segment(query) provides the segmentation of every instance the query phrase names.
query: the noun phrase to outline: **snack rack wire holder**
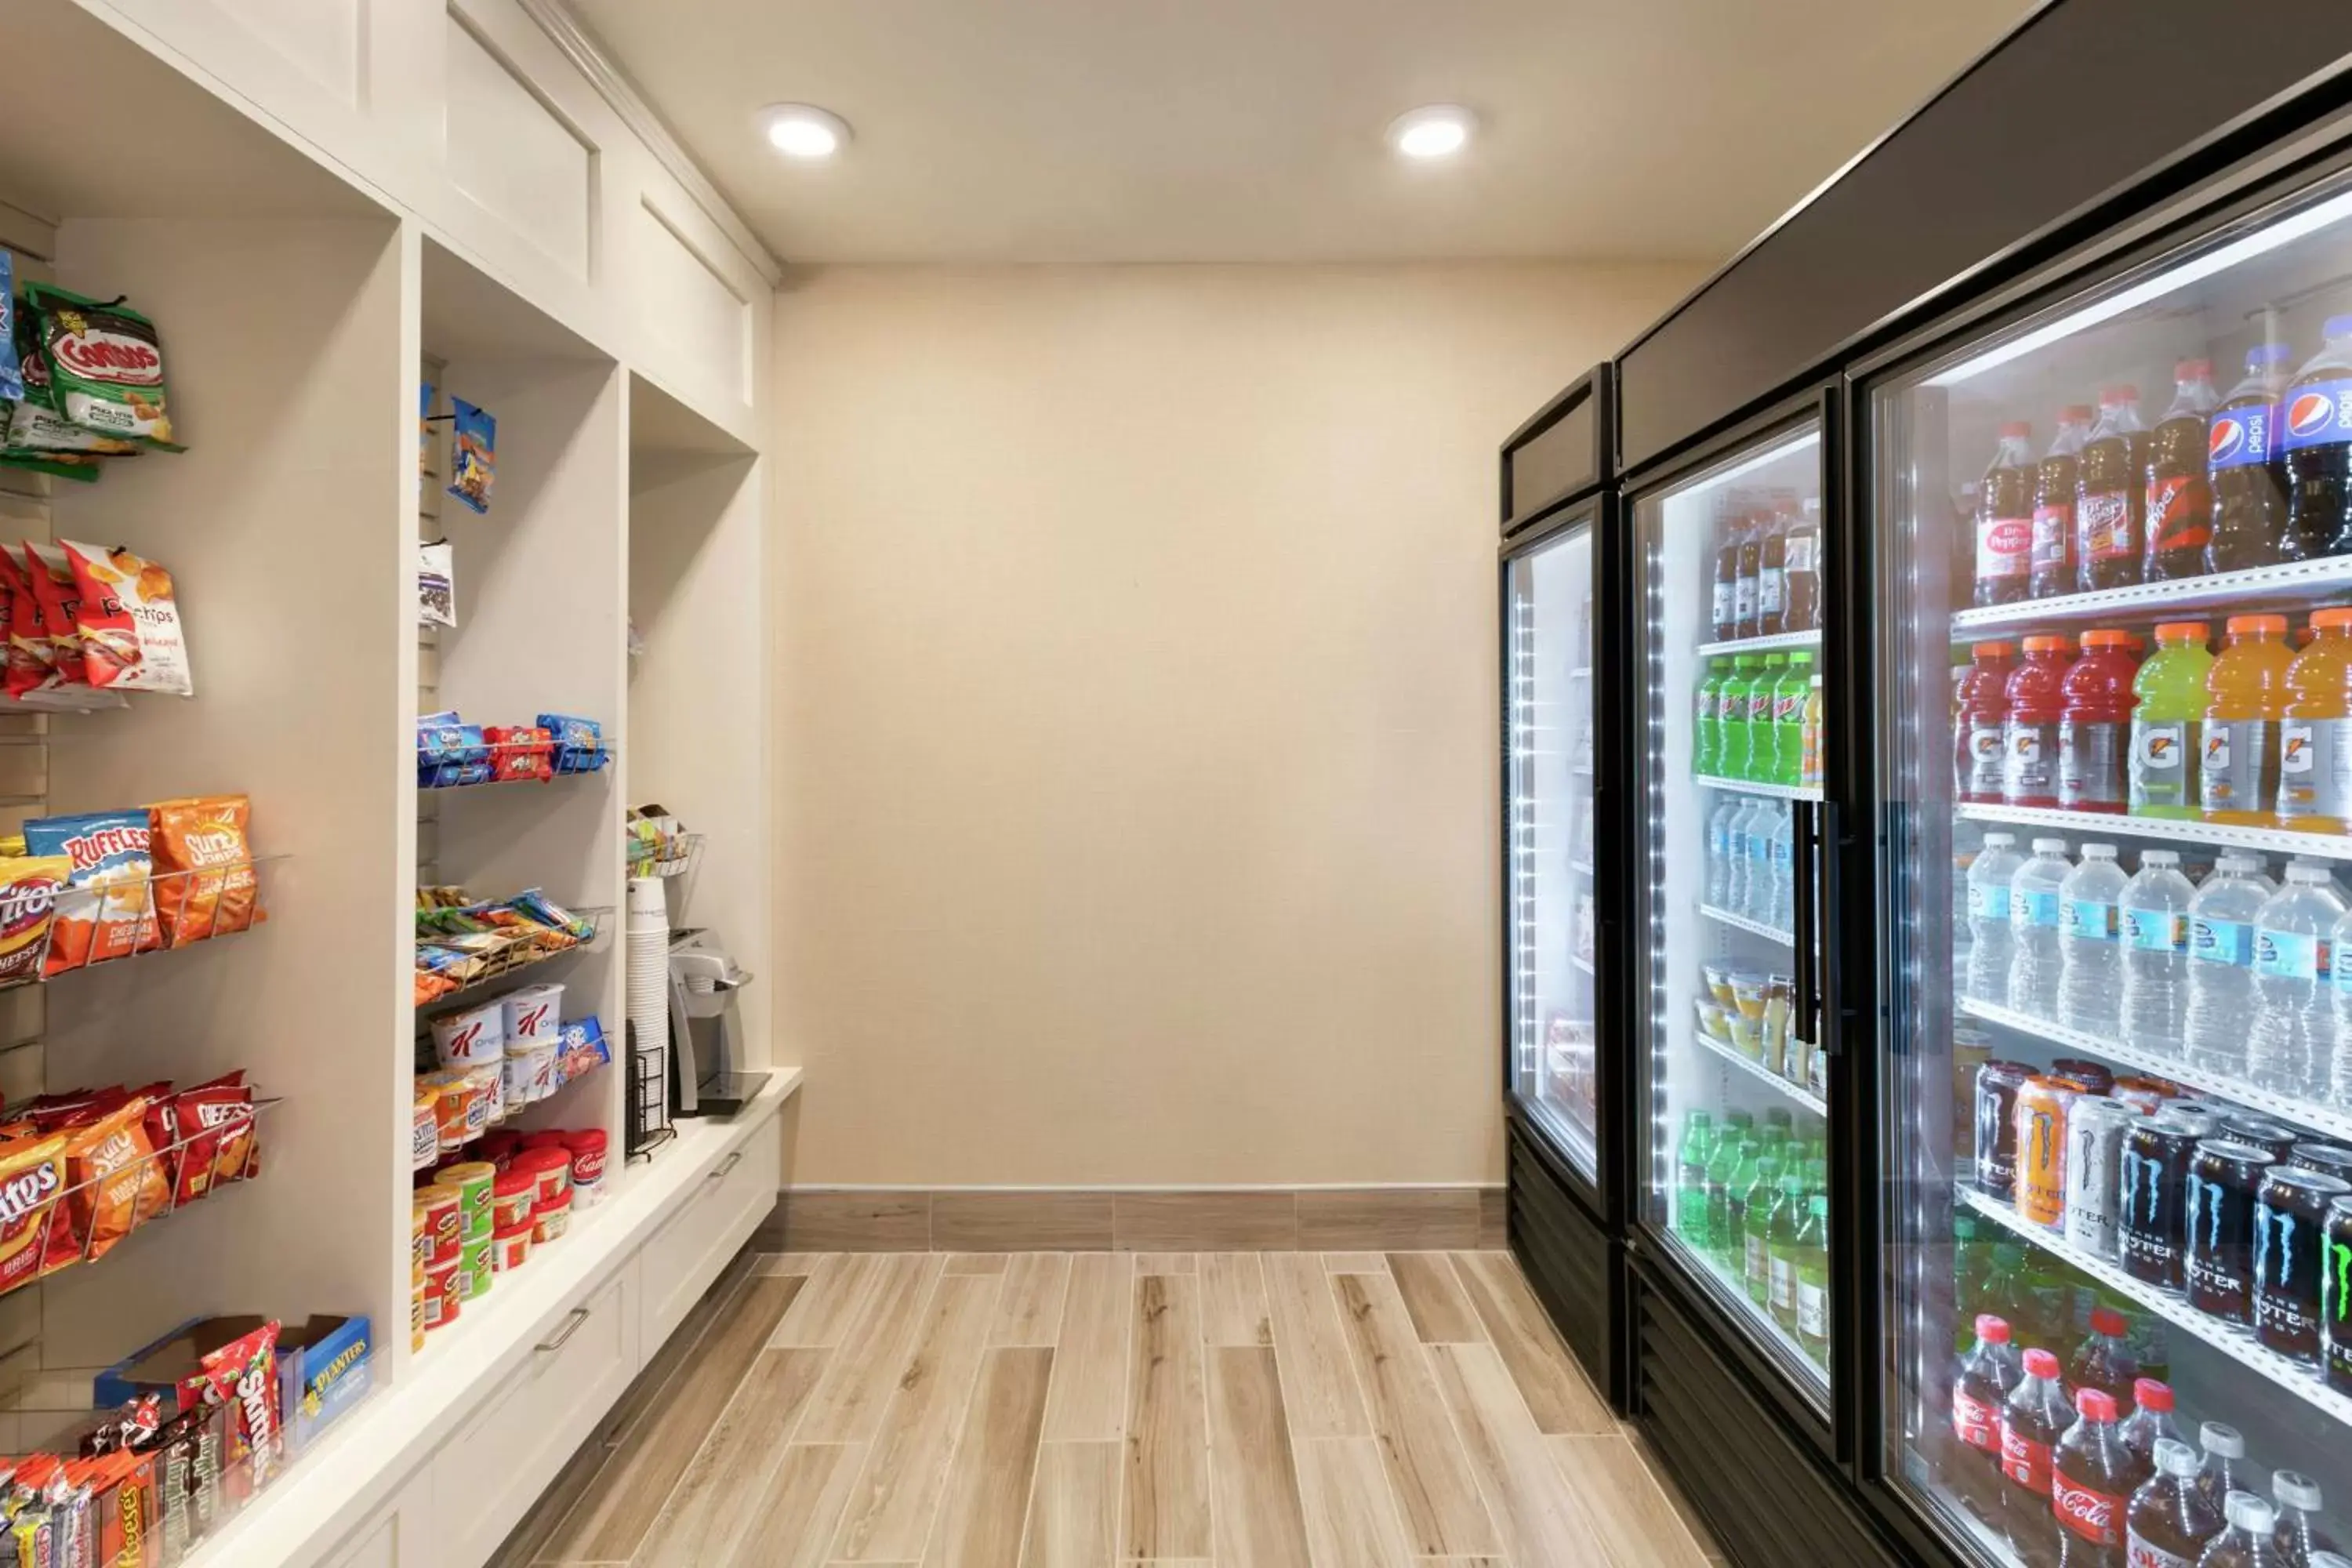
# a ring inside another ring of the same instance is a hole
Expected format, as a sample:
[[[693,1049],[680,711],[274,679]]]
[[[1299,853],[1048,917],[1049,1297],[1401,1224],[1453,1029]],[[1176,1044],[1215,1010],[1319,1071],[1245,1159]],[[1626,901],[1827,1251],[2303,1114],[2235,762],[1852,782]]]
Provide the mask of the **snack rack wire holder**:
[[[649,1159],[656,1150],[677,1136],[669,1113],[667,1095],[667,1049],[640,1050],[637,1047],[635,1022],[625,1022],[624,1038],[629,1069],[625,1130],[625,1159],[631,1162]]]
[[[611,906],[580,907],[565,906],[566,910],[590,929],[569,944],[550,947],[539,940],[527,944],[520,942],[488,959],[488,967],[462,984],[416,1005],[419,1036],[425,1035],[426,1018],[459,1004],[487,1001],[487,994],[502,987],[520,972],[595,948],[604,937],[614,911]]]
[[[110,879],[85,887],[58,889],[52,915],[41,935],[39,958],[24,973],[0,980],[0,990],[11,989],[247,931],[267,923],[277,868],[292,857],[279,854],[193,869]],[[140,930],[130,951],[100,957],[94,955],[52,973],[48,967],[59,914],[86,914],[100,921],[137,921]],[[248,913],[224,926],[221,910],[232,892],[247,898]],[[208,896],[214,900],[209,914],[199,909],[193,929],[188,918],[191,900]],[[232,887],[234,879],[243,879],[244,888]]]

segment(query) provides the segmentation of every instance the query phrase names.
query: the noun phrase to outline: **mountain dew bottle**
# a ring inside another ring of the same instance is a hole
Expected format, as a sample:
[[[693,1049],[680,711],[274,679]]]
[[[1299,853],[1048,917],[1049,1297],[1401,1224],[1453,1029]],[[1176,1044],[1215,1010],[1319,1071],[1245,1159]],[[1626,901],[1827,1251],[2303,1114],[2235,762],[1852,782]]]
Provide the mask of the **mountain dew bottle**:
[[[1721,657],[1709,659],[1706,673],[1697,689],[1696,700],[1695,737],[1693,772],[1700,776],[1718,773],[1721,745],[1720,705],[1721,689],[1731,670],[1731,660]]]
[[[1748,722],[1749,699],[1763,667],[1759,656],[1740,654],[1734,658],[1732,673],[1718,686],[1718,737],[1712,771],[1715,776],[1738,779],[1748,776],[1752,747],[1753,726]]]
[[[1750,751],[1740,777],[1755,783],[1771,783],[1776,775],[1776,745],[1773,714],[1778,683],[1781,679],[1788,662],[1786,654],[1774,653],[1765,656],[1761,669],[1749,686],[1747,710]]]

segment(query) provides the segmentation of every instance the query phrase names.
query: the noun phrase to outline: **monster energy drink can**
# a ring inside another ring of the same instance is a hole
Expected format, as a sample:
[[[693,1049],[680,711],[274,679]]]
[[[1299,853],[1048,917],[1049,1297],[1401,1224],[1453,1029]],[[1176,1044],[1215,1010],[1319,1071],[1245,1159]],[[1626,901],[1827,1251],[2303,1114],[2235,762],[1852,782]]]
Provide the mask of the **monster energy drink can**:
[[[2322,1333],[2328,1382],[2337,1392],[2352,1394],[2352,1197],[2336,1199],[2328,1207],[2325,1264],[2322,1275]]]
[[[2098,1258],[2112,1258],[2117,1256],[2123,1200],[2122,1183],[2125,1140],[2137,1114],[2122,1101],[2084,1096],[2075,1098],[2065,1117],[2064,1192],[2063,1231],[2068,1241]]]
[[[2328,1173],[2273,1165],[2259,1186],[2255,1215],[2253,1307],[2256,1334],[2263,1344],[2299,1362],[2316,1365],[2320,1360],[2321,1274],[2327,1261],[2326,1221],[2330,1205],[2336,1199],[2352,1196],[2352,1184]]]

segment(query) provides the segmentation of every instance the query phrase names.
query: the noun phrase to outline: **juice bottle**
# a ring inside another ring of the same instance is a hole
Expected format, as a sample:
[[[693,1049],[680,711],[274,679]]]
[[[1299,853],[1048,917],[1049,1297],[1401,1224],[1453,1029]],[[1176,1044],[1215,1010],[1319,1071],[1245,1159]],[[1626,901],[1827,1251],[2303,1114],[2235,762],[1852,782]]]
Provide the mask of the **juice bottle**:
[[[1712,776],[1727,778],[1745,777],[1750,752],[1750,728],[1747,721],[1748,695],[1762,664],[1759,656],[1744,654],[1734,657],[1732,672],[1718,687],[1718,741],[1713,758]]]
[[[1788,661],[1786,654],[1775,653],[1764,656],[1761,668],[1748,689],[1746,715],[1749,751],[1746,765],[1738,776],[1755,783],[1771,783],[1775,773],[1776,744],[1772,723],[1775,689]]]
[[[1808,651],[1796,651],[1788,656],[1788,666],[1774,687],[1772,729],[1775,740],[1775,765],[1769,781],[1792,786],[1801,783],[1803,738],[1803,711],[1812,676],[1812,655]]]
[[[2009,676],[2005,693],[2009,705],[2003,731],[2002,803],[2013,806],[2054,807],[2058,805],[2059,727],[2063,712],[2062,685],[2067,666],[2068,638],[2040,634],[2023,638],[2024,661]]]
[[[1823,678],[1819,672],[1810,677],[1810,686],[1803,713],[1799,784],[1808,787],[1821,787],[1824,778],[1823,733],[1824,699]]]
[[[2208,822],[2247,826],[2272,826],[2278,775],[2276,730],[2284,716],[2286,672],[2294,656],[2286,644],[2287,618],[2277,614],[2233,616],[2225,623],[2227,645],[2206,676],[2208,700],[2201,727],[2199,778],[2201,812]]]
[[[2155,626],[2158,652],[2141,667],[2133,685],[2137,702],[2133,714],[2129,769],[2129,810],[2132,815],[2191,820],[2198,816],[2197,732],[2206,704],[2206,679],[2214,660],[2207,647],[2210,629],[2206,622],[2172,622]]]
[[[1972,662],[1958,682],[1955,731],[1955,787],[1958,799],[1968,803],[1996,804],[2001,800],[2003,725],[2009,710],[2005,686],[2014,667],[2015,645],[2006,640],[1976,644],[1970,650]]]
[[[1696,697],[1694,756],[1693,772],[1702,777],[1718,773],[1721,743],[1720,710],[1721,689],[1731,668],[1731,660],[1721,657],[1711,658]]]
[[[2341,835],[2352,815],[2352,609],[2339,607],[2315,611],[2309,619],[2315,638],[2294,659],[2286,673],[2287,700],[2281,729],[2279,782],[2275,812],[2281,826]]]

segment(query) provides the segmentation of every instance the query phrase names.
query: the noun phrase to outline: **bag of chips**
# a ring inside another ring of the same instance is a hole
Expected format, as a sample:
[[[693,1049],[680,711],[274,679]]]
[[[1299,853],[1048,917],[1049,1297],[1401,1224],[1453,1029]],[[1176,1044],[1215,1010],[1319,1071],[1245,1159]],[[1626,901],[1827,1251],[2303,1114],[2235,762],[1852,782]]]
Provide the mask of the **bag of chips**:
[[[247,830],[249,803],[242,795],[180,799],[150,806],[151,848],[156,872],[155,899],[164,947],[176,948],[218,934],[239,932],[267,918],[257,901],[257,886]]]
[[[68,1134],[68,1210],[74,1257],[95,1261],[139,1225],[163,1212],[171,1199],[163,1174],[144,1127],[146,1101],[134,1097],[114,1110]]]
[[[76,617],[87,677],[94,688],[193,695],[193,681],[170,572],[121,546],[110,550],[68,541],[61,544],[79,595]]]
[[[63,548],[27,541],[23,545],[26,574],[31,584],[42,631],[49,641],[58,683],[68,687],[89,685],[78,615],[80,605],[80,592]]]
[[[68,883],[72,863],[62,857],[21,857],[0,859],[0,985],[19,984],[39,977],[59,890]]]
[[[152,868],[150,818],[145,809],[34,819],[24,825],[28,846],[35,855],[66,858],[71,867],[66,888],[58,895],[44,973],[51,975],[155,948],[161,941],[149,897]]]
[[[455,626],[453,548],[446,539],[420,544],[418,570],[418,614],[420,625]]]
[[[487,513],[494,478],[496,421],[488,413],[463,400],[452,398],[455,414],[451,452],[451,480],[446,491],[478,513]]]
[[[66,1186],[66,1136],[56,1135],[0,1145],[0,1294],[16,1288],[47,1272],[53,1235],[61,1235],[68,1258],[77,1250],[68,1226],[50,1223]]]
[[[42,685],[53,665],[45,638],[38,634],[38,612],[17,551],[0,544],[0,630],[5,630],[5,674],[0,679],[8,696],[22,700]]]
[[[14,257],[8,250],[0,247],[0,402],[21,401],[25,395],[19,356],[15,343]]]
[[[37,316],[43,360],[50,381],[49,397],[55,411],[76,426],[167,450],[184,450],[173,443],[159,337],[151,321],[119,300],[102,302],[50,284],[28,284],[24,307]]]

